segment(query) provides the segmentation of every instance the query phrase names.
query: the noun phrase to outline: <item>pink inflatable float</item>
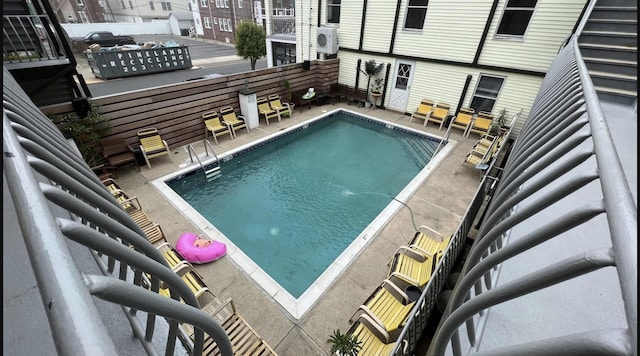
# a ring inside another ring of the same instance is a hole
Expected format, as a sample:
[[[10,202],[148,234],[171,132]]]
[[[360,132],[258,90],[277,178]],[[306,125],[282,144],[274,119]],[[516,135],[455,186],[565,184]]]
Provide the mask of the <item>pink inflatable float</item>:
[[[199,264],[207,263],[215,260],[226,254],[226,246],[224,243],[216,241],[199,239],[198,235],[190,232],[186,232],[181,234],[176,244],[176,249],[188,262]]]

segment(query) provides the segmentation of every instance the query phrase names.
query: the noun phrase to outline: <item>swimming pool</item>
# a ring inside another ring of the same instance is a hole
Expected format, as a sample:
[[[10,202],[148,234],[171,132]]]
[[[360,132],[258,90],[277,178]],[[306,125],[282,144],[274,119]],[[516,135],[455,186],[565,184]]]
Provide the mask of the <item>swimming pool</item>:
[[[296,318],[301,315],[300,303],[310,306],[309,301],[303,302],[306,295],[317,296],[320,291],[312,285],[330,282],[349,261],[339,261],[341,256],[352,256],[374,236],[376,228],[389,213],[383,214],[424,168],[430,157],[424,157],[426,151],[433,152],[440,141],[423,133],[342,110],[338,110],[318,118],[292,127],[258,142],[220,155],[222,177],[208,183],[200,170],[189,169],[161,180],[177,195],[169,200],[183,202],[187,213],[194,213],[200,222],[205,221],[241,252],[240,266],[250,261],[251,266],[244,268],[249,274],[259,273],[260,277],[256,278],[267,292],[287,301],[283,305]],[[293,311],[286,307],[293,305]],[[266,279],[268,286],[262,285]]]

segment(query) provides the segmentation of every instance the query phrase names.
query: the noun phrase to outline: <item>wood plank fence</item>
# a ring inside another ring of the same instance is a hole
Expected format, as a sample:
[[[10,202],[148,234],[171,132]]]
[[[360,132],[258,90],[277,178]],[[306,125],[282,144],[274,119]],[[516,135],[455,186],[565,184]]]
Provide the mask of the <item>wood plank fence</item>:
[[[319,93],[328,92],[332,84],[338,84],[339,58],[321,61],[313,60],[309,69],[305,70],[302,63],[293,64],[223,76],[216,78],[189,81],[165,86],[94,98],[90,98],[89,102],[100,106],[102,114],[109,120],[111,128],[103,138],[123,139],[134,148],[138,146],[137,130],[153,126],[158,129],[162,137],[172,149],[204,139],[204,122],[201,116],[204,111],[217,110],[225,106],[231,106],[240,113],[238,92],[246,87],[256,92],[257,98],[274,94],[284,97],[288,94],[282,80],[289,79],[291,92],[312,87]],[[71,103],[40,108],[46,115],[64,113],[74,111]]]

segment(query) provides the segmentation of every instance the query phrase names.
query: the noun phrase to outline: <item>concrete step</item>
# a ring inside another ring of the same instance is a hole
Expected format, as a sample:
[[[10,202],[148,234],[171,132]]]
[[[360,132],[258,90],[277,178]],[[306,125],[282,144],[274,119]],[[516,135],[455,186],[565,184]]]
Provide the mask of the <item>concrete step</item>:
[[[602,72],[598,72],[588,71],[595,86],[601,87],[612,88],[631,92],[635,92],[637,87],[637,77],[624,75],[618,75],[610,73]]]
[[[625,46],[637,46],[637,34],[635,33],[614,32],[606,31],[588,31],[584,30],[581,34],[579,38],[579,43],[604,44],[608,45]]]
[[[637,63],[634,61],[627,61],[612,59],[589,57],[584,56],[583,59],[589,71],[600,72],[605,72],[620,75],[632,76],[637,78]]]
[[[584,31],[607,31],[627,33],[637,33],[637,21],[634,19],[624,20],[626,19],[596,19],[590,18],[585,25]]]
[[[630,20],[637,20],[637,7],[627,7],[605,6],[598,6],[598,5],[594,7],[589,19],[607,19]]]
[[[587,43],[580,43],[579,45],[581,53],[584,57],[612,59],[633,62],[637,62],[637,47],[608,45]]]

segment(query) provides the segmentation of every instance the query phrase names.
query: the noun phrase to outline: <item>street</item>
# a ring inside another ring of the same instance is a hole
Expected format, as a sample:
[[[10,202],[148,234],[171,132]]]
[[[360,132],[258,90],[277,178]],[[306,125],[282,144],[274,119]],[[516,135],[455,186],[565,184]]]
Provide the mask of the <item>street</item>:
[[[244,60],[236,55],[236,51],[233,45],[208,42],[201,39],[196,39],[164,34],[166,35],[135,35],[135,39],[137,43],[152,41],[158,43],[172,40],[180,44],[188,46],[193,66],[192,68],[167,72],[104,80],[94,76],[85,58],[78,58],[78,70],[84,77],[91,93],[92,97],[98,97],[137,90],[178,83],[201,78],[211,75],[224,75],[251,71],[250,60]],[[256,61],[256,69],[263,69],[267,67],[267,61],[265,57]]]

